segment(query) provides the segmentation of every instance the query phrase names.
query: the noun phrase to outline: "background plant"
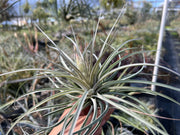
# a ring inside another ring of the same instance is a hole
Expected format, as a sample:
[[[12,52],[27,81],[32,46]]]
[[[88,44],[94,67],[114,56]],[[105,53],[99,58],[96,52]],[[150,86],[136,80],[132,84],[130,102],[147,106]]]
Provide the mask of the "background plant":
[[[13,71],[19,69],[26,67],[29,67],[27,68],[33,67],[33,62],[34,62],[32,57],[29,57],[29,55],[25,55],[24,51],[21,45],[16,41],[14,43],[16,44],[12,45],[11,42],[12,44],[12,40],[16,40],[15,36],[11,41],[8,41],[8,36],[7,39],[5,39],[3,40],[4,44],[1,44],[0,47],[0,55],[1,53],[0,60],[1,64],[0,67],[0,71],[1,73]],[[18,93],[17,89],[20,87],[21,83],[17,84],[15,82],[14,86],[13,84],[7,84],[4,88],[2,87],[5,82],[5,81],[16,80],[24,78],[27,78],[33,75],[32,74],[31,72],[26,72],[26,74],[22,73],[18,73],[8,77],[6,76],[4,76],[0,78],[1,84],[1,97],[2,101],[9,95],[7,94],[13,95],[11,96],[16,97]]]
[[[12,7],[17,1],[16,1],[12,4],[10,4],[8,0],[1,0],[0,3],[0,10],[1,8],[0,13],[0,22],[4,21],[9,20],[11,16],[15,15],[15,12],[13,8]],[[9,9],[11,6],[11,10],[9,10]]]

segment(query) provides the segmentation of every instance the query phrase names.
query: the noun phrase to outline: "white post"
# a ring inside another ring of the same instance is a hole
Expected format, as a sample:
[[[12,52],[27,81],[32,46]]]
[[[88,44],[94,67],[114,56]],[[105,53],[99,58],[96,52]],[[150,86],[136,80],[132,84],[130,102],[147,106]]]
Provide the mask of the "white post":
[[[161,54],[161,50],[163,37],[165,25],[166,20],[166,16],[168,5],[169,0],[165,0],[164,3],[162,14],[160,29],[159,34],[157,49],[155,63],[155,65],[160,65],[159,64]],[[156,66],[154,68],[152,82],[156,82],[157,81],[158,67]],[[152,91],[155,91],[155,85],[152,85],[151,88]]]

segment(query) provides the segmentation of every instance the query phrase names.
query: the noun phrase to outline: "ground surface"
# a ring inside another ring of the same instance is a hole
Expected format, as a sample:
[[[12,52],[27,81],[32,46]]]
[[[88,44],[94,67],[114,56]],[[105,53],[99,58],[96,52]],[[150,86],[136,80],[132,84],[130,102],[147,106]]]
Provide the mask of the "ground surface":
[[[179,74],[180,72],[180,41],[178,38],[174,38],[174,37],[170,35],[170,32],[166,32],[165,42],[163,43],[163,47],[166,49],[165,53],[163,57],[165,65],[178,72]],[[177,105],[169,101],[159,97],[157,99],[157,105],[159,109],[159,115],[172,118],[180,118],[180,106]],[[160,120],[168,131],[170,135],[180,135],[180,121],[174,121],[170,120],[160,119]],[[157,91],[159,91],[173,98],[177,101],[180,102],[180,92],[174,91],[167,89],[157,88]],[[171,77],[167,77],[169,80],[169,84],[176,87],[180,88],[180,78],[177,78],[177,76],[171,75]],[[162,80],[158,80],[161,82],[166,83]]]

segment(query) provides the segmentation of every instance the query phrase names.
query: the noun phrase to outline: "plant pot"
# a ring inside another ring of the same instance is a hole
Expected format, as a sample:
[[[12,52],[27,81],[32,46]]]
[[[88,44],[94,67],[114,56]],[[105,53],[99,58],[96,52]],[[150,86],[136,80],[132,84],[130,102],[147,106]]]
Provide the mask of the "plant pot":
[[[75,132],[81,129],[82,126],[88,114],[90,107],[86,107],[86,108],[82,110],[78,119],[76,125],[74,129],[74,133]],[[97,135],[101,135],[102,127],[110,117],[111,113],[112,114],[114,110],[114,108],[110,108],[102,120],[100,125],[94,134]],[[51,135],[57,135],[61,130],[63,126],[63,123],[60,124],[52,129],[50,133],[48,134]],[[67,114],[68,114],[71,109],[72,108],[69,108],[65,110],[59,119],[60,122]],[[93,115],[93,110],[89,117],[86,124],[87,126],[90,123]],[[71,125],[67,127],[64,133],[64,135],[68,135],[70,128]],[[98,112],[97,116],[101,115],[100,114],[100,110],[98,110]],[[96,124],[92,127],[93,130],[94,128],[96,125]],[[72,112],[75,113],[76,109],[75,111]],[[83,134],[83,133],[84,132],[80,133]]]

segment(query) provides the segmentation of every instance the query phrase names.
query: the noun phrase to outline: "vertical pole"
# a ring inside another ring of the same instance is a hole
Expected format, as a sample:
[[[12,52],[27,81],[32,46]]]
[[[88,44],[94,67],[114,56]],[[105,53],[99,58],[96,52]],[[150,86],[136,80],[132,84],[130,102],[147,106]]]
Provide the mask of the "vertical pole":
[[[162,14],[160,29],[159,34],[157,49],[155,63],[153,74],[152,82],[156,82],[157,80],[158,69],[157,65],[159,65],[160,58],[162,45],[163,36],[164,32],[166,17],[168,5],[169,0],[165,0],[164,3]],[[155,91],[155,85],[152,85],[151,88],[152,91]]]

